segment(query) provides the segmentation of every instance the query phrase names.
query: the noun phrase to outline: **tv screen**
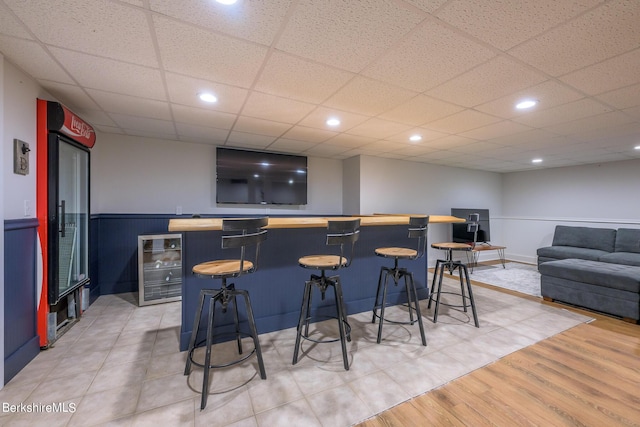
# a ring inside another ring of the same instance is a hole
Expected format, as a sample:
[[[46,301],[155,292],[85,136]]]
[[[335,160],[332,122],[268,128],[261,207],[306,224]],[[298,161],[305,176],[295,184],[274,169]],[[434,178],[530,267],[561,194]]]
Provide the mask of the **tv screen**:
[[[470,224],[477,223],[477,233],[475,242],[484,242],[486,243],[490,241],[490,218],[488,209],[451,208],[451,215],[454,216],[465,219],[466,223],[456,223],[452,224],[452,241],[460,243],[474,243],[474,227],[469,227]]]
[[[218,147],[216,151],[216,203],[258,204],[275,204],[298,205],[307,204],[307,158],[302,156],[224,148]]]

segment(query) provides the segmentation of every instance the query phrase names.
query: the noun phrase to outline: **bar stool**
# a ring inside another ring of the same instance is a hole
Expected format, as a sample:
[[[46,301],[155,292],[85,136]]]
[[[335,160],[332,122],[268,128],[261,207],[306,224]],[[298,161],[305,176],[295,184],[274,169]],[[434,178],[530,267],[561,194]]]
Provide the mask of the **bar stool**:
[[[302,338],[318,343],[323,343],[341,341],[344,368],[349,371],[349,364],[345,340],[351,341],[350,333],[351,329],[347,321],[346,309],[344,305],[342,288],[339,275],[327,277],[326,270],[333,271],[349,267],[352,261],[355,244],[359,237],[360,218],[352,220],[338,220],[328,221],[326,245],[340,245],[340,255],[313,255],[301,257],[298,261],[300,266],[307,269],[321,270],[321,275],[311,274],[310,280],[306,281],[303,296],[292,363],[295,365],[298,361],[298,355]],[[335,318],[338,320],[339,338],[322,340],[312,338],[309,334],[309,325],[312,317],[311,309],[312,293],[314,287],[320,290],[322,300],[325,300],[325,292],[329,287],[333,288],[335,300],[336,314]],[[345,246],[351,245],[349,257],[345,257]]]
[[[413,249],[401,247],[385,247],[374,249],[377,256],[394,259],[394,267],[390,268],[385,266],[381,267],[373,312],[372,323],[376,322],[376,317],[380,319],[377,338],[377,343],[381,343],[382,328],[384,322],[399,324],[411,324],[418,323],[423,346],[427,345],[424,332],[417,291],[412,273],[405,268],[399,268],[399,259],[414,260],[418,259],[424,255],[426,246],[429,216],[424,217],[410,217],[408,237],[417,239],[417,248]],[[389,276],[393,279],[395,287],[403,277],[407,296],[407,306],[409,310],[409,321],[394,321],[383,318],[386,306],[387,286]],[[381,291],[382,289],[382,299],[379,304]],[[376,310],[380,309],[379,316]],[[414,321],[414,310],[416,317]]]
[[[461,308],[466,312],[468,307],[471,307],[473,315],[475,326],[479,327],[474,298],[469,278],[467,265],[462,262],[457,260],[453,260],[452,252],[455,250],[466,251],[470,251],[474,248],[470,245],[462,243],[447,242],[443,243],[434,243],[430,247],[446,251],[446,260],[438,259],[436,265],[433,277],[431,293],[428,304],[428,308],[431,308],[435,293],[436,299],[433,322],[437,323],[438,311],[441,301],[441,294],[446,293],[450,294],[461,295],[462,301],[462,305],[454,305],[442,302],[442,304],[452,307]],[[451,275],[457,269],[459,273],[461,293],[457,294],[450,292],[442,292],[443,273],[446,267]],[[436,289],[436,279],[438,279],[438,285]],[[468,297],[465,292],[465,284],[468,295]]]
[[[267,231],[261,229],[268,224],[268,217],[249,219],[225,219],[222,223],[222,231],[232,233],[222,236],[222,249],[235,248],[240,250],[240,258],[210,261],[195,265],[192,270],[197,277],[222,280],[221,287],[217,289],[201,289],[199,297],[199,301],[189,345],[184,375],[189,375],[192,364],[204,368],[204,376],[202,388],[201,410],[205,408],[207,401],[209,385],[209,369],[228,367],[244,361],[255,353],[257,357],[261,378],[266,380],[266,375],[256,327],[248,291],[236,289],[234,283],[228,284],[227,279],[236,278],[244,274],[252,273],[257,270],[260,244],[267,239]],[[224,364],[211,365],[211,356],[214,333],[214,318],[216,307],[216,302],[220,304],[223,314],[227,311],[229,303],[233,303],[234,314],[235,334],[240,358]],[[196,343],[197,336],[205,300],[209,296],[209,309],[206,330],[206,340]],[[242,296],[245,302],[247,318],[250,330],[249,334],[240,330],[237,301],[237,296]],[[205,359],[203,364],[193,361],[193,355],[195,348],[201,346],[204,342],[206,346]],[[241,337],[252,337],[254,345],[253,351],[243,355]],[[255,253],[253,257],[246,257],[246,249],[255,245]]]

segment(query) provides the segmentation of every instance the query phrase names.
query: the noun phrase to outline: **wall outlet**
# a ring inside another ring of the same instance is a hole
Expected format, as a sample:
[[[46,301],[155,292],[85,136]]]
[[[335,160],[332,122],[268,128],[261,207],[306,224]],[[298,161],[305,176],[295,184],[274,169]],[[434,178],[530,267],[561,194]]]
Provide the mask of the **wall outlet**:
[[[183,210],[181,205],[177,205],[176,208],[176,215],[181,215],[183,214]]]
[[[31,203],[29,200],[24,200],[23,204],[24,210],[24,217],[30,217],[32,216],[32,212]]]

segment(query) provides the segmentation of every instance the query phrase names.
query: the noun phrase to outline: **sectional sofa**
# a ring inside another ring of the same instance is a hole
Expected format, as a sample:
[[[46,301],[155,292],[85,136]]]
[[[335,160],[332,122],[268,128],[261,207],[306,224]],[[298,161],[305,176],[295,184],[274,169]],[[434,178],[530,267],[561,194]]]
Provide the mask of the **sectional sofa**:
[[[556,300],[618,316],[628,321],[637,322],[640,318],[640,229],[621,228],[617,229],[564,226],[558,225],[555,230],[552,245],[537,249],[538,267],[541,274],[541,294],[547,300]]]

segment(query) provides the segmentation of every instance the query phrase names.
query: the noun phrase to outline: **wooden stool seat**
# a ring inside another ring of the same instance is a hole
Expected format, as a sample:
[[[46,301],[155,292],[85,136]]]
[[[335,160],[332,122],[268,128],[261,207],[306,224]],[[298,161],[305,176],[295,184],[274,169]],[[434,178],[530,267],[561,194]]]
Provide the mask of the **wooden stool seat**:
[[[413,249],[397,247],[384,247],[375,249],[375,254],[379,256],[395,258],[413,258],[418,255],[418,251]]]
[[[299,259],[299,265],[305,268],[326,269],[336,269],[344,267],[348,264],[347,258],[336,255],[311,255],[309,256],[305,256]]]
[[[216,260],[202,263],[195,265],[192,269],[193,273],[202,276],[210,276],[213,278],[220,276],[229,276],[241,273],[240,272],[240,268],[241,260]],[[247,273],[253,269],[253,262],[244,259],[242,270],[243,273]]]

